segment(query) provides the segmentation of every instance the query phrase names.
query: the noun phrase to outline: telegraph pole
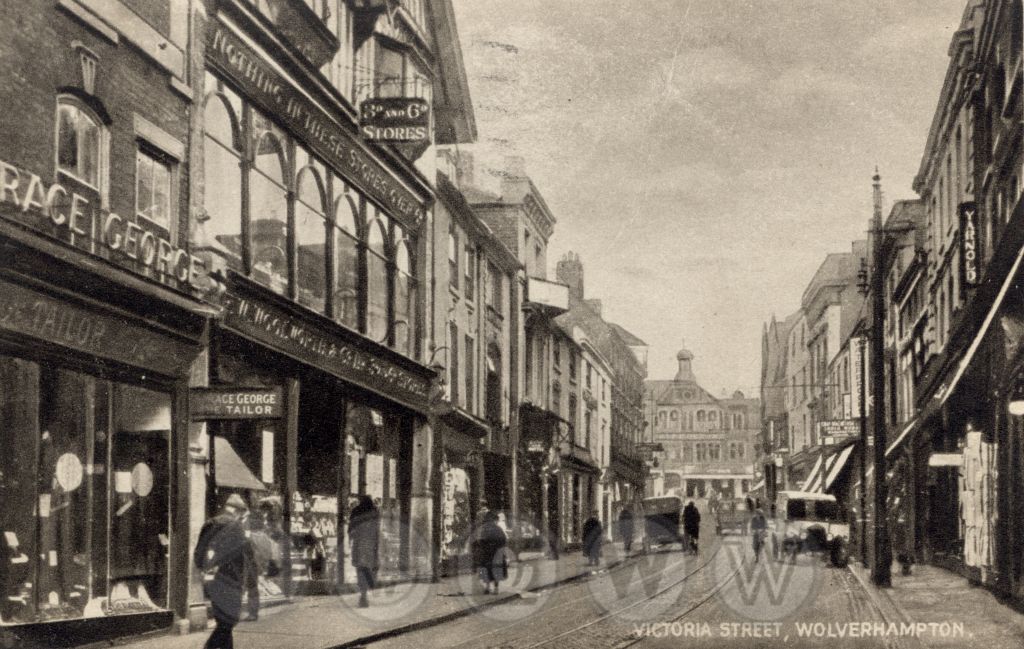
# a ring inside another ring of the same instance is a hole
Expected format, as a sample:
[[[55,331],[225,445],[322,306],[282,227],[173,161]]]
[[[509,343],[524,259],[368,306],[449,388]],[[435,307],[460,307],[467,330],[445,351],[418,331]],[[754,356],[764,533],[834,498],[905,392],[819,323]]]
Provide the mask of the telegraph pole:
[[[887,512],[885,402],[884,330],[885,305],[884,253],[885,244],[882,220],[882,206],[880,178],[877,169],[873,178],[873,195],[874,209],[871,232],[873,236],[871,284],[872,315],[871,322],[871,349],[870,354],[873,401],[872,416],[874,432],[874,547],[871,575],[875,585],[886,587],[891,586],[891,571],[892,553],[889,541]]]

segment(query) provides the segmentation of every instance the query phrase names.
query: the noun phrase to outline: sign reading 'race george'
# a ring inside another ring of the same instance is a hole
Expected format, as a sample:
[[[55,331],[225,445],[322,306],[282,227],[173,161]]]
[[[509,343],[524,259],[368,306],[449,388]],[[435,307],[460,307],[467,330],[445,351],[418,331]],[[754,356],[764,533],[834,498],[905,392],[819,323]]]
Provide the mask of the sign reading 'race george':
[[[212,388],[195,388],[190,391],[190,411],[192,420],[223,419],[273,419],[282,417],[282,392],[280,388],[248,388],[214,387]]]

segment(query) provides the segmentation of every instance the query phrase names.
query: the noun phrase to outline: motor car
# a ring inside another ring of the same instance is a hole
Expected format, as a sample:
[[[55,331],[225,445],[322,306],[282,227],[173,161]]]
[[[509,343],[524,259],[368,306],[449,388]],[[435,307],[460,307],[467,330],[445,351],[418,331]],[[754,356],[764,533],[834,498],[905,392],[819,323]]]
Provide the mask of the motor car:
[[[645,549],[679,542],[685,549],[685,542],[682,523],[683,500],[677,496],[664,496],[644,499],[642,503],[645,531],[644,541]]]
[[[752,513],[748,510],[745,498],[724,500],[720,502],[715,513],[716,523],[716,532],[719,536],[726,534],[747,534],[749,523]]]
[[[769,533],[771,537],[771,551],[777,560],[790,559],[794,564],[799,553],[815,554],[829,560],[835,567],[845,567],[849,558],[849,526],[833,495],[814,492],[779,491],[776,498],[774,519],[769,521]]]

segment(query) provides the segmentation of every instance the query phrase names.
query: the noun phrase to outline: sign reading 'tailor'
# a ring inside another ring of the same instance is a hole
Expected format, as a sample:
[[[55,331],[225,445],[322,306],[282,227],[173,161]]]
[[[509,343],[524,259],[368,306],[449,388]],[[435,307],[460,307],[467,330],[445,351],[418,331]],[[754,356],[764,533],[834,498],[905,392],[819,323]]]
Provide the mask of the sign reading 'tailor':
[[[282,399],[282,392],[280,388],[252,388],[214,387],[212,388],[195,388],[190,391],[190,412],[192,420],[227,419],[275,419],[283,416]]]

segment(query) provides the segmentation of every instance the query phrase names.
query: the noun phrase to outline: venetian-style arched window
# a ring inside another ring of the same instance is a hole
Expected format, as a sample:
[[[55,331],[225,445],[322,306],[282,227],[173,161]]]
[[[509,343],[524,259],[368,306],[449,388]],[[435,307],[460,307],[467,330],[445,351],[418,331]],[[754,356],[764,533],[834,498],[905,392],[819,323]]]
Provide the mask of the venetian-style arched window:
[[[413,352],[413,343],[416,330],[416,281],[414,277],[413,265],[408,241],[403,237],[397,244],[395,259],[394,294],[394,343],[395,349],[407,355]]]
[[[388,257],[388,244],[389,218],[378,211],[376,207],[370,206],[368,210],[370,219],[367,225],[366,240],[366,264],[367,308],[366,335],[379,342],[386,342],[389,332],[389,305],[390,299]]]
[[[326,175],[323,165],[300,147],[298,164],[302,165],[297,175],[295,211],[295,222],[297,251],[296,260],[296,298],[299,303],[320,313],[324,312],[326,304],[327,280],[326,250],[327,232],[327,198]]]
[[[249,273],[253,279],[281,294],[286,294],[288,283],[288,225],[287,144],[286,137],[278,127],[260,113],[253,111],[252,155],[253,165],[249,175],[249,206],[252,247],[252,267]]]
[[[334,275],[333,317],[336,321],[354,329],[358,329],[359,287],[359,226],[359,198],[346,187],[341,179],[334,177],[335,192],[334,231],[335,252]]]
[[[208,93],[205,98],[203,151],[204,163],[204,208],[208,219],[203,226],[204,236],[195,242],[200,249],[212,251],[222,257],[228,266],[240,272],[244,272],[243,264],[241,175],[242,171],[241,129],[241,102],[231,90],[224,87],[208,74],[207,79]]]

